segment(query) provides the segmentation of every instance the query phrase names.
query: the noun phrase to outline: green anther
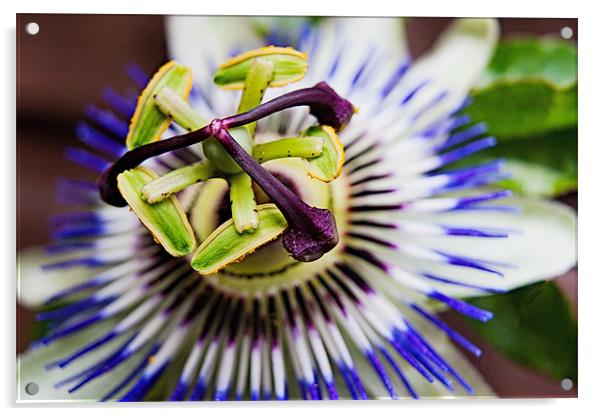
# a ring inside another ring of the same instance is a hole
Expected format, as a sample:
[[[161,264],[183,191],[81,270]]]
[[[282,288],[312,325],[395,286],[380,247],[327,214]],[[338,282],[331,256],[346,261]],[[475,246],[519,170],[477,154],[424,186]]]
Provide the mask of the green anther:
[[[236,263],[262,246],[279,237],[286,230],[287,222],[275,205],[271,204],[257,206],[257,212],[259,219],[259,226],[255,232],[239,234],[232,219],[225,222],[210,234],[193,255],[191,263],[193,268],[203,275],[214,273],[232,263]]]
[[[214,82],[218,85],[226,89],[243,89],[248,74],[251,69],[253,62],[258,58],[269,61],[274,65],[273,76],[269,84],[270,87],[277,87],[301,80],[304,76],[307,70],[307,58],[306,54],[295,50],[289,47],[285,48],[272,46],[268,46],[243,53],[229,60],[220,66],[216,72],[214,78]]]
[[[257,205],[252,187],[252,180],[246,173],[242,172],[231,176],[228,180],[230,185],[230,199],[232,216],[236,229],[239,233],[250,232],[254,232],[258,225]]]
[[[163,132],[168,128],[172,121],[168,114],[166,114],[158,109],[153,99],[158,92],[167,87],[171,89],[174,95],[183,101],[187,98],[191,88],[192,82],[192,73],[190,69],[171,61],[161,67],[153,77],[139,97],[136,109],[130,123],[128,134],[126,138],[126,144],[129,150],[160,139]]]
[[[142,199],[141,190],[143,186],[157,178],[156,173],[144,167],[138,167],[119,174],[117,179],[119,191],[132,210],[151,233],[156,241],[163,246],[168,253],[177,257],[185,255],[192,251],[196,243],[194,233],[183,210],[178,201],[174,196],[152,205]]]
[[[274,71],[274,65],[271,61],[261,58],[255,58],[252,63],[246,78],[244,87],[240,102],[238,109],[238,113],[242,113],[250,110],[260,104],[267,89],[273,77]],[[256,125],[256,123],[252,123],[247,126],[252,136],[254,136]]]
[[[158,92],[155,97],[156,107],[160,109],[163,113],[171,116],[176,123],[185,129],[190,131],[200,129],[209,123],[193,109],[188,102],[172,92],[167,90]],[[228,174],[238,173],[242,170],[238,164],[234,161],[213,137],[204,141],[202,145],[204,155],[221,171]],[[251,137],[246,127],[233,128],[230,132],[235,139],[247,152],[252,153],[252,146]]]
[[[287,138],[256,145],[253,150],[253,156],[258,162],[263,163],[271,160],[292,157],[297,157],[309,159],[321,156],[323,152],[324,140],[320,137],[315,137],[308,136],[302,137]]]
[[[313,178],[325,182],[330,182],[339,177],[342,171],[345,158],[344,152],[344,148],[335,131],[330,126],[311,126],[302,133],[308,136],[316,136],[322,138],[324,144],[322,153],[320,156],[306,160],[308,175]]]
[[[174,170],[146,184],[142,189],[142,198],[146,200],[149,204],[154,204],[163,200],[193,184],[218,176],[215,166],[209,161],[204,161],[181,167]]]

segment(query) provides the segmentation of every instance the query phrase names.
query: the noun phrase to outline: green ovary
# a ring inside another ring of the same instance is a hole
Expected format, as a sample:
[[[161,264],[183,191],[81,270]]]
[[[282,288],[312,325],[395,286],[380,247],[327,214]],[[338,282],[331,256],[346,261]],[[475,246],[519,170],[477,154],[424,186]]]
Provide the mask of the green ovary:
[[[283,247],[279,238],[261,247],[238,263],[231,264],[208,278],[214,280],[216,284],[223,285],[241,290],[261,290],[282,285],[290,285],[310,277],[335,259],[341,248],[342,243],[318,261],[310,263],[296,262]],[[310,178],[305,165],[299,158],[268,161],[263,166],[285,183],[289,182],[302,199],[312,206],[330,209],[334,213],[340,235],[344,235],[346,203],[345,181],[342,177],[330,183],[326,183]],[[204,241],[224,220],[222,210],[228,194],[228,184],[222,180],[212,180],[201,184],[190,214],[192,226],[200,242]],[[263,193],[255,186],[258,204],[269,202]]]

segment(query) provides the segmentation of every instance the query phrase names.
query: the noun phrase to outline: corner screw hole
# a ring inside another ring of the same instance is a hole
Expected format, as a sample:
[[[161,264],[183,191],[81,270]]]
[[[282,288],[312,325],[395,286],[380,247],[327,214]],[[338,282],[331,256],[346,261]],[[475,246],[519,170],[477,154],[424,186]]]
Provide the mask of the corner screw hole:
[[[572,38],[573,36],[573,31],[571,27],[565,26],[560,30],[560,34],[562,38],[567,39],[567,40]]]
[[[573,382],[571,379],[567,378],[566,378],[561,381],[561,388],[565,391],[570,391],[573,387]]]
[[[26,383],[25,389],[26,393],[33,396],[34,395],[36,395],[39,391],[39,386],[35,383],[28,383],[27,385]]]
[[[37,35],[39,33],[40,29],[39,25],[35,22],[31,22],[27,24],[25,28],[26,33],[33,36]]]

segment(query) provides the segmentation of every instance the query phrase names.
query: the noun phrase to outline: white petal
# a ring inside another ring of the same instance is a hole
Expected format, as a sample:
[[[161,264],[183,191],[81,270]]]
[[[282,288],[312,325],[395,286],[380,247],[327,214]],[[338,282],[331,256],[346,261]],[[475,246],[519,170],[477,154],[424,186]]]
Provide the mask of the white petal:
[[[404,22],[402,18],[388,17],[342,17],[340,18],[331,18],[329,23],[333,23],[340,26],[342,37],[348,44],[353,45],[353,49],[363,51],[365,46],[377,47],[382,49],[387,52],[387,56],[395,60],[404,57],[408,52],[408,48],[405,33]]]
[[[454,378],[455,392],[450,392],[438,381],[430,383],[391,349],[388,351],[394,357],[411,385],[420,398],[467,398],[476,397],[480,398],[495,397],[495,394],[480,374],[449,339],[440,331],[420,320],[412,319],[411,323],[423,337],[427,339],[432,348],[444,358],[463,379],[469,383],[476,393],[471,395],[463,389]],[[351,346],[350,350],[359,375],[370,397],[378,399],[391,399],[378,376],[357,348]],[[399,397],[404,398],[412,398],[404,386],[385,360],[380,356],[388,371],[391,380]],[[343,395],[347,392],[342,386],[338,392]],[[446,375],[451,379],[450,374]]]
[[[408,72],[404,81],[405,85],[418,85],[425,81],[429,82],[428,86],[433,92],[433,97],[442,91],[446,91],[448,95],[427,113],[420,124],[424,124],[434,120],[452,111],[461,104],[469,90],[488,63],[499,36],[499,27],[497,21],[492,19],[483,19],[467,18],[455,20],[438,39],[433,49],[419,59]]]
[[[19,302],[28,307],[33,307],[40,306],[53,295],[61,290],[89,279],[93,275],[100,272],[103,268],[95,268],[75,267],[50,271],[41,270],[42,265],[62,260],[67,256],[54,256],[50,257],[44,254],[44,248],[38,247],[24,249],[19,253],[17,262],[18,266],[18,298]]]
[[[418,323],[412,320],[419,333],[425,337],[433,348],[446,360],[461,377],[469,383],[474,390],[474,395],[470,395],[454,380],[457,392],[451,393],[437,382],[431,384],[427,383],[420,383],[421,376],[414,371],[407,373],[411,383],[416,386],[417,393],[424,398],[452,398],[456,397],[467,398],[491,398],[497,396],[474,366],[464,356],[456,345],[452,342],[440,331],[434,327],[422,322]]]
[[[432,215],[425,219],[438,224],[462,227],[500,228],[514,230],[508,238],[446,237],[421,238],[419,242],[421,246],[453,254],[502,263],[513,264],[516,268],[493,267],[505,274],[503,278],[467,268],[423,263],[422,268],[437,275],[475,284],[508,290],[541,280],[556,277],[571,269],[576,263],[576,214],[573,209],[561,203],[537,199],[521,198],[509,198],[504,204],[520,208],[520,213],[509,213],[477,211],[463,211]],[[475,290],[446,285],[440,285],[447,293],[463,296],[483,294]]]
[[[167,16],[166,21],[166,31],[168,48],[170,57],[180,63],[193,69],[195,83],[208,77],[212,78],[213,74],[209,74],[210,69],[207,65],[218,65],[227,58],[233,49],[258,47],[260,43],[258,37],[254,31],[249,17],[241,16]]]
[[[53,386],[59,382],[97,362],[109,354],[117,346],[123,343],[124,338],[120,338],[82,357],[76,362],[64,369],[45,370],[45,365],[69,354],[80,348],[87,343],[103,334],[113,326],[116,322],[105,322],[93,326],[77,334],[55,342],[49,346],[27,351],[17,357],[17,399],[27,401],[46,401],[50,400],[69,401],[77,400],[86,401],[97,401],[112,388],[116,386],[140,360],[142,353],[135,356],[122,365],[93,381],[72,394],[67,393],[68,388],[64,387],[58,389]],[[32,396],[26,393],[25,386],[29,383],[36,383],[39,388],[38,393]]]

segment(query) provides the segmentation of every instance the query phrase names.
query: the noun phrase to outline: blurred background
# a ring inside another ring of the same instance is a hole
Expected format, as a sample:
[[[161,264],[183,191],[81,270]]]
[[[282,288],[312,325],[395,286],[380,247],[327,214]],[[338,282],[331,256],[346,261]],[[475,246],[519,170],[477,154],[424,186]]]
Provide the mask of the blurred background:
[[[126,64],[137,63],[149,74],[167,60],[163,18],[159,16],[89,15],[45,15],[19,14],[17,21],[17,249],[46,243],[49,238],[48,218],[69,209],[54,200],[54,187],[58,177],[80,177],[92,179],[89,172],[64,160],[64,147],[77,145],[74,130],[75,122],[83,118],[83,110],[86,104],[93,103],[102,107],[101,91],[104,86],[110,86],[119,91],[126,91],[132,86],[125,72]],[[477,342],[485,351],[481,358],[468,357],[481,372],[496,392],[503,397],[576,397],[577,385],[567,390],[563,389],[559,380],[524,367],[503,355],[486,342]],[[513,19],[500,19],[503,39],[509,39],[518,36],[551,36],[577,42],[578,32],[577,19]],[[407,22],[408,42],[413,55],[418,56],[428,49],[450,19],[442,18],[409,18]],[[17,352],[23,351],[31,340],[34,320],[32,312],[17,305],[18,329]],[[573,270],[555,281],[567,300],[572,313],[576,318],[577,290],[577,271]],[[455,314],[445,313],[444,318],[464,333],[479,340],[465,322]],[[577,195],[574,190],[553,196],[577,209]],[[30,21],[39,24],[39,32],[35,35],[28,34],[25,28]]]

